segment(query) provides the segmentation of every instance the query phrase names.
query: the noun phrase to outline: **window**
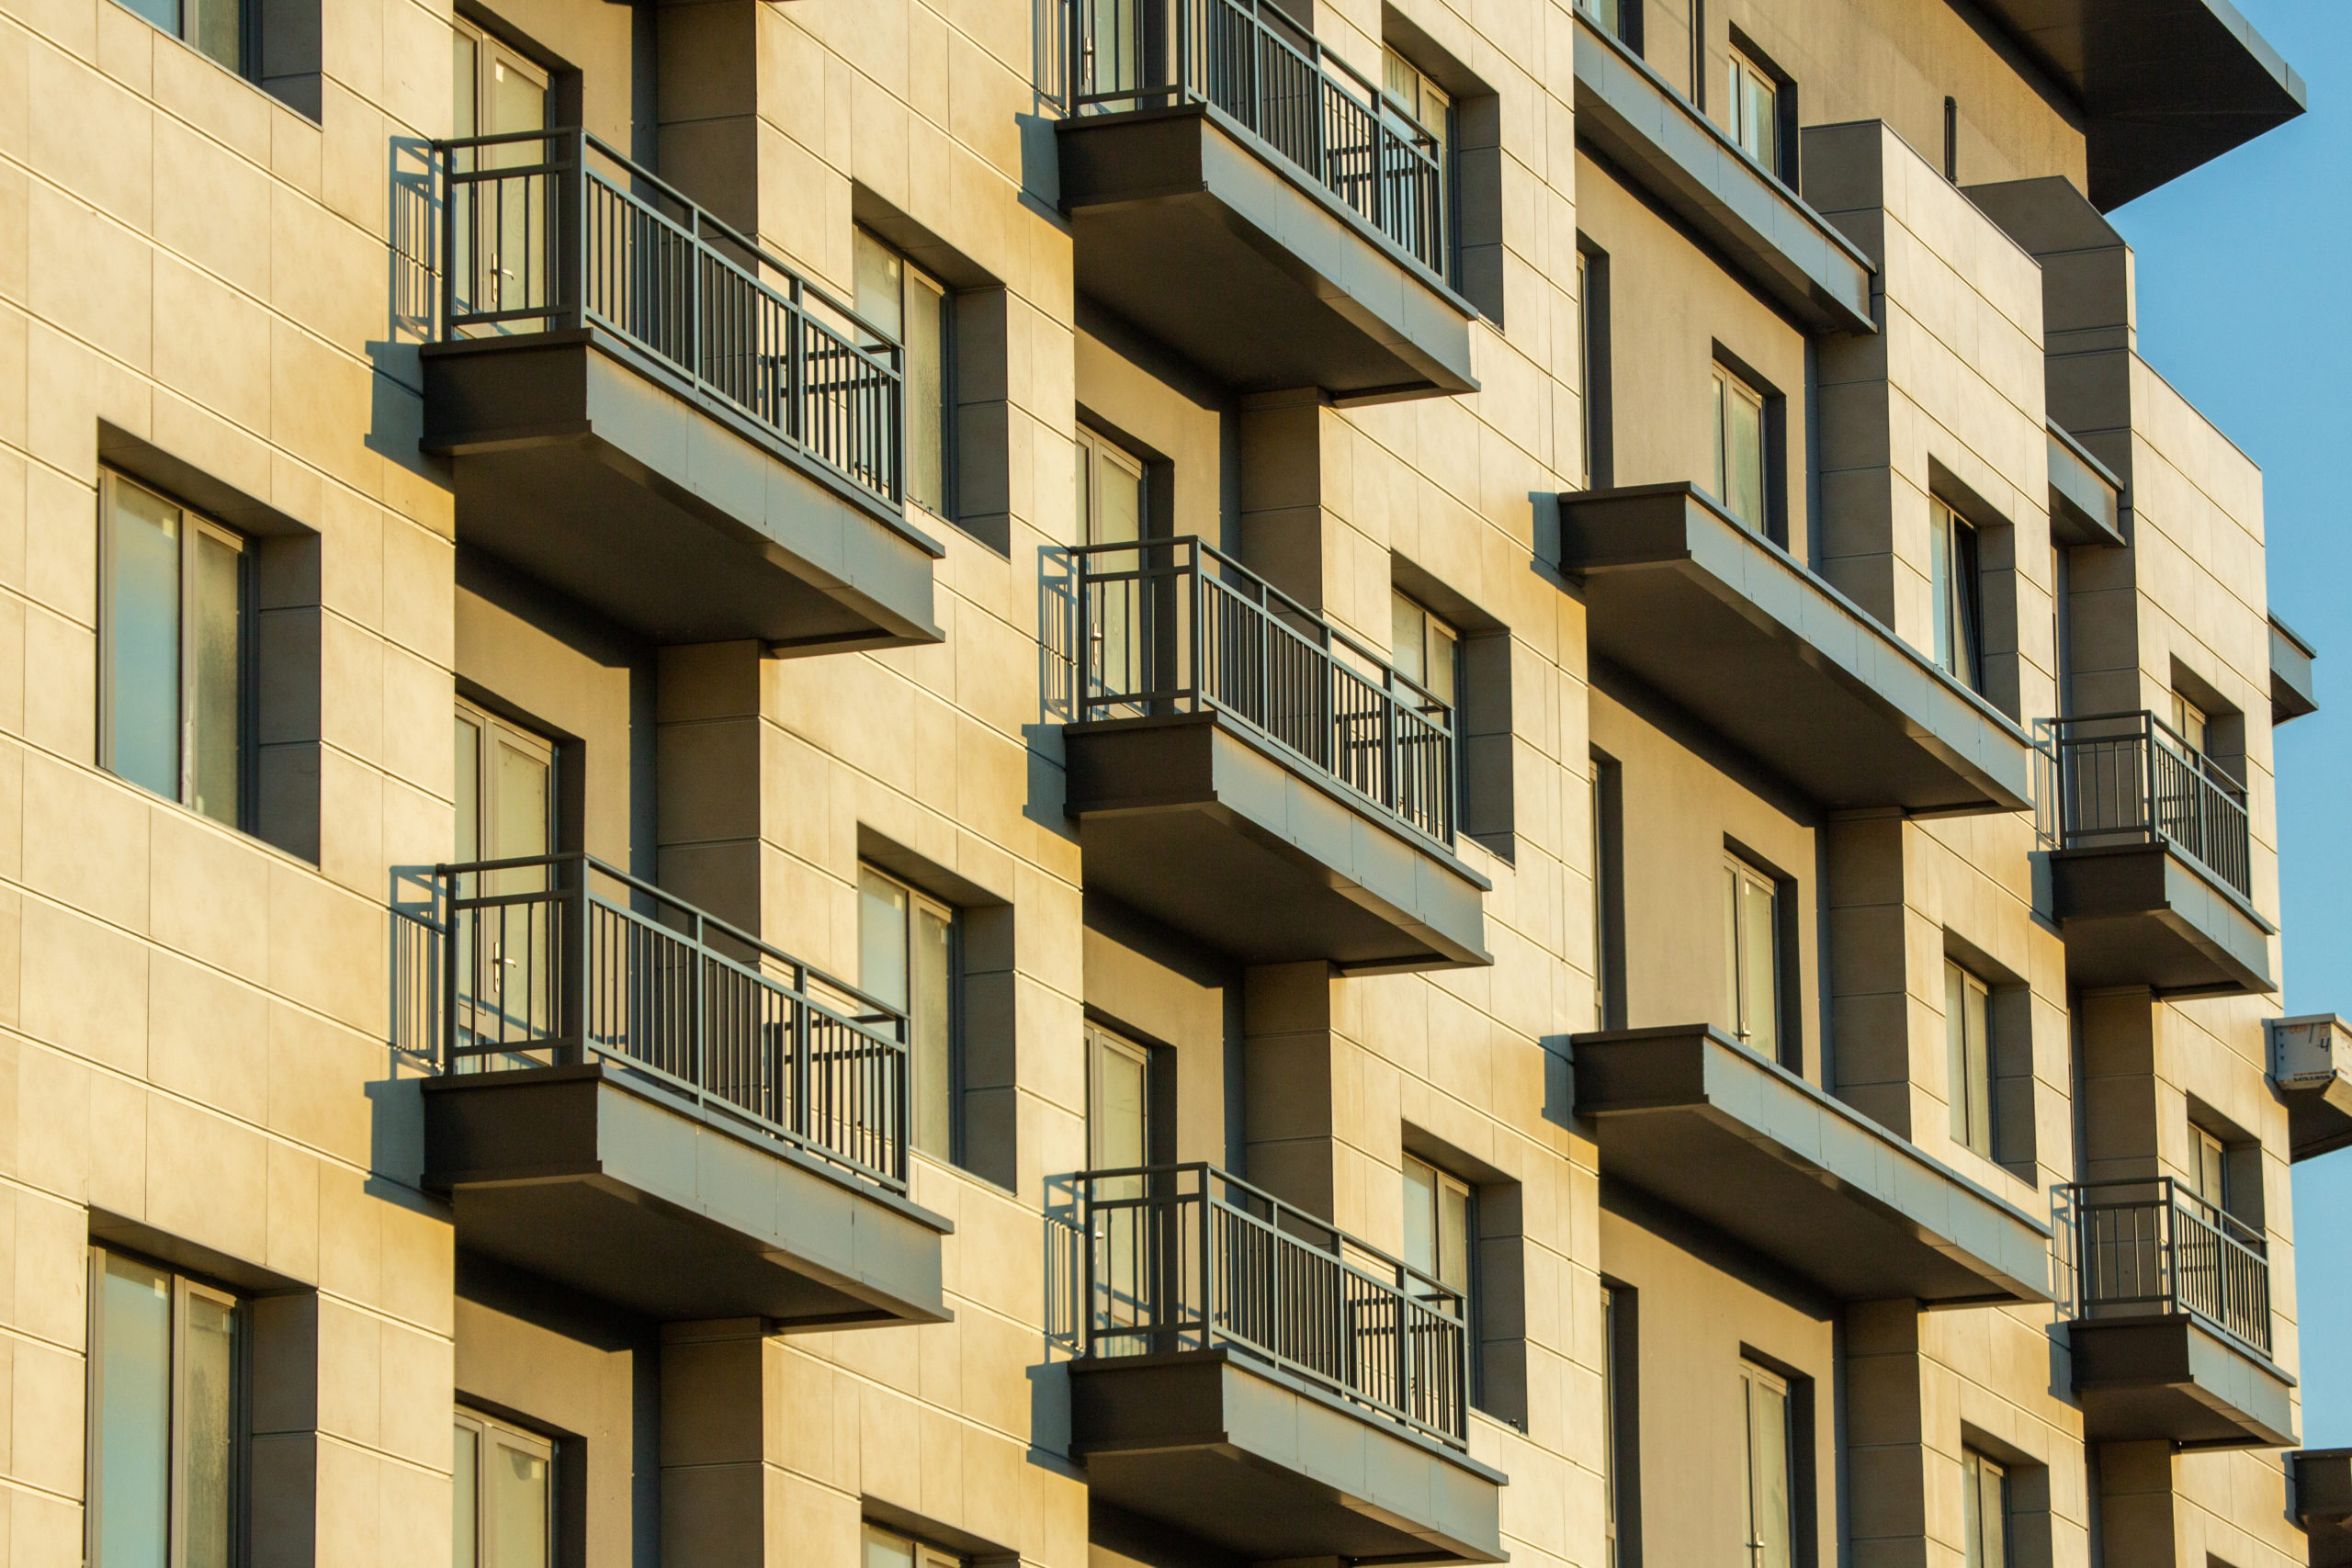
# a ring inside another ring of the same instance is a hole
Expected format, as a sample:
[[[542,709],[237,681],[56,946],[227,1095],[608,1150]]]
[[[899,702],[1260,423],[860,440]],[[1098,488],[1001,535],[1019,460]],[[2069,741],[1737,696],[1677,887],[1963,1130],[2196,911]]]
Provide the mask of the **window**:
[[[1640,0],[1580,0],[1581,7],[1603,30],[1632,46],[1638,48],[1639,33]]]
[[[1150,1163],[1149,1056],[1145,1048],[1102,1029],[1089,1027],[1089,1166],[1094,1169],[1129,1169]]]
[[[2209,752],[2210,719],[2204,709],[2177,690],[2169,694],[2169,720],[2171,727],[2183,741],[2202,757]]]
[[[1736,48],[1729,54],[1730,93],[1726,107],[1730,114],[1733,141],[1749,156],[1777,177],[1780,173],[1780,85],[1777,78]]]
[[[1763,396],[1732,372],[1718,364],[1712,376],[1714,497],[1736,519],[1755,532],[1764,532],[1767,523],[1765,406]]]
[[[1591,804],[1593,921],[1597,1029],[1611,1030],[1625,1028],[1624,942],[1622,910],[1623,804],[1622,764],[1597,750],[1591,754]]]
[[[1089,427],[1080,426],[1078,432],[1076,506],[1080,526],[1080,542],[1088,546],[1131,544],[1145,535],[1145,463]]]
[[[1392,630],[1393,661],[1398,671],[1416,682],[1450,709],[1456,705],[1460,637],[1455,629],[1405,593],[1392,590]]]
[[[962,1559],[956,1555],[869,1522],[864,1529],[863,1568],[962,1568]]]
[[[1993,1157],[1993,1069],[1988,1043],[1988,987],[1981,980],[1956,963],[1947,960],[1945,966],[1945,1013],[1949,1071],[1951,1126],[1953,1141],[1988,1159]]]
[[[1577,258],[1577,328],[1584,487],[1598,490],[1609,483],[1611,467],[1608,412],[1610,395],[1608,353],[1608,265],[1606,256],[1579,247]]]
[[[553,306],[556,283],[547,238],[554,215],[544,189],[536,201],[524,187],[534,183],[517,179],[469,186],[480,204],[459,203],[450,234],[454,275],[464,289],[454,304],[464,314],[511,314],[513,319],[483,323],[480,329],[492,333],[538,328],[545,321],[529,313]],[[548,79],[546,71],[479,28],[460,20],[453,22],[453,135],[458,138],[503,136],[547,130]],[[532,166],[548,154],[544,141],[527,137],[514,142],[456,151],[452,166],[456,171]]]
[[[2006,1568],[2009,1559],[2008,1543],[2009,1483],[2005,1466],[1973,1449],[1963,1450],[1964,1558],[1966,1568]]]
[[[546,1438],[461,1407],[455,1414],[453,1467],[453,1568],[549,1568],[555,1558],[553,1445]]]
[[[862,865],[859,872],[861,987],[907,1014],[912,1147],[944,1161],[956,1157],[958,1066],[956,1047],[959,930],[954,909],[875,868]]]
[[[1794,1411],[1788,1381],[1756,1363],[1743,1360],[1740,1371],[1747,1443],[1747,1561],[1749,1568],[1793,1568],[1795,1489],[1793,1484]]]
[[[1089,428],[1080,426],[1076,456],[1076,504],[1081,544],[1092,547],[1133,545],[1146,533],[1146,466],[1140,459]],[[1088,698],[1122,697],[1141,691],[1146,678],[1140,621],[1133,600],[1134,584],[1114,580],[1086,604],[1089,647],[1081,653],[1089,667]],[[1096,569],[1109,572],[1131,571],[1141,564],[1139,553],[1114,550],[1094,558]]]
[[[1631,1462],[1637,1428],[1633,1411],[1634,1382],[1630,1376],[1634,1349],[1633,1292],[1623,1287],[1602,1285],[1603,1334],[1602,1366],[1604,1523],[1607,1565],[1615,1568],[1622,1559],[1637,1502],[1632,1493],[1636,1469]]]
[[[862,227],[854,231],[855,309],[867,323],[903,346],[902,374],[905,417],[905,496],[936,515],[952,518],[949,487],[953,411],[948,346],[953,341],[953,298],[944,286]]]
[[[2215,1208],[2225,1213],[2231,1212],[2231,1188],[2227,1145],[2220,1136],[2199,1126],[2191,1125],[2197,1164],[2191,1173],[2191,1184],[2194,1191]]]
[[[540,862],[459,876],[457,889],[459,898],[547,895],[553,887],[550,856],[556,849],[556,756],[552,742],[469,703],[458,704],[454,722],[454,778],[456,795],[454,864],[521,860]],[[552,929],[544,902],[523,902],[477,910],[473,919],[460,921],[458,1027],[462,1036],[523,1043],[548,1039],[557,1028]]]
[[[1735,857],[1726,862],[1727,905],[1725,928],[1726,1009],[1737,1037],[1764,1057],[1776,1061],[1780,1058],[1781,1005],[1778,886],[1774,877]]]
[[[123,0],[126,6],[229,70],[244,75],[254,75],[253,60],[257,51],[257,6],[250,8],[239,0]]]
[[[92,1568],[227,1568],[238,1559],[243,1453],[244,1314],[236,1297],[131,1257],[96,1247],[91,1249],[87,1554]]]
[[[1943,116],[1943,174],[1948,182],[1958,184],[1958,110],[1956,98],[1947,96],[1944,100]]]
[[[1416,207],[1409,207],[1399,237],[1414,254],[1439,257],[1439,273],[1451,279],[1455,273],[1445,227],[1451,206],[1453,135],[1453,96],[1394,48],[1383,46],[1383,85],[1386,101],[1414,125],[1429,134],[1430,141],[1421,149],[1431,157],[1437,172],[1436,201],[1425,215]],[[1436,226],[1426,237],[1419,230],[1423,221]]]
[[[1940,500],[1930,498],[1930,595],[1936,619],[1934,637],[1934,662],[1972,690],[1982,690],[1983,679],[1978,536],[1977,528]]]
[[[243,537],[119,475],[107,472],[101,487],[101,744],[103,763],[116,774],[232,827],[246,828],[251,816],[252,555]]]
[[[1470,1293],[1476,1197],[1469,1184],[1409,1154],[1403,1157],[1404,1261],[1463,1297],[1466,1314]]]

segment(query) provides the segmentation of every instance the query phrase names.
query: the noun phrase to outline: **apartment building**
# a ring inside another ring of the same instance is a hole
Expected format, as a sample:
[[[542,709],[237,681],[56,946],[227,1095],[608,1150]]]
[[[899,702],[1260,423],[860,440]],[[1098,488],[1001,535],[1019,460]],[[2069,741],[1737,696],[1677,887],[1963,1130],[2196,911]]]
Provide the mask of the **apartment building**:
[[[6,1562],[102,1568],[1238,1568],[1245,1563],[2275,1568],[2352,1562],[2352,1452],[2301,1450],[2290,1165],[2352,1143],[2352,1025],[2281,1011],[2272,727],[2313,709],[2312,649],[2267,615],[2261,474],[2137,353],[2132,254],[2104,214],[2301,111],[2301,79],[2220,0],[0,0],[0,1491]]]

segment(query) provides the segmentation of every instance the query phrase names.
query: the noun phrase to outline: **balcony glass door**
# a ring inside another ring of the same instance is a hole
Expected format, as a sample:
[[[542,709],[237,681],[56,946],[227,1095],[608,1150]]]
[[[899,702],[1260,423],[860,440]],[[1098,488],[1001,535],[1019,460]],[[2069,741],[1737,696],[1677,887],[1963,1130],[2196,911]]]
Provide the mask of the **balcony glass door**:
[[[1111,712],[1089,716],[1127,716],[1146,711],[1140,702],[1130,708],[1120,700],[1136,698],[1158,682],[1150,678],[1142,640],[1148,619],[1143,550],[1110,548],[1091,557],[1089,602],[1086,605],[1088,646],[1080,651],[1086,665],[1086,697],[1115,704]],[[1146,525],[1144,462],[1082,426],[1079,433],[1076,500],[1084,544],[1091,547],[1139,545]]]
[[[1095,1181],[1092,1204],[1098,1329],[1116,1336],[1101,1349],[1102,1354],[1135,1354],[1149,1349],[1148,1342],[1116,1331],[1148,1326],[1153,1317],[1150,1282],[1152,1237],[1145,1177],[1127,1175]],[[1144,1048],[1100,1029],[1089,1029],[1089,1118],[1090,1168],[1096,1171],[1132,1171],[1149,1163],[1149,1056]]]
[[[463,312],[503,314],[548,310],[555,304],[548,237],[554,214],[552,180],[545,175],[462,182],[451,192],[452,264],[464,292],[457,306]],[[547,130],[548,78],[545,72],[480,30],[459,21],[453,29],[453,134],[457,139]],[[536,166],[548,160],[547,143],[528,139],[479,150],[461,150],[451,167],[457,174]],[[492,323],[491,331],[511,330],[511,323]]]
[[[458,918],[458,1025],[460,1045],[511,1044],[528,1051],[555,1034],[553,885],[544,863],[466,875],[458,880],[458,900],[484,900]],[[550,742],[461,702],[455,717],[457,819],[456,863],[465,863],[547,857],[553,852],[554,750]]]

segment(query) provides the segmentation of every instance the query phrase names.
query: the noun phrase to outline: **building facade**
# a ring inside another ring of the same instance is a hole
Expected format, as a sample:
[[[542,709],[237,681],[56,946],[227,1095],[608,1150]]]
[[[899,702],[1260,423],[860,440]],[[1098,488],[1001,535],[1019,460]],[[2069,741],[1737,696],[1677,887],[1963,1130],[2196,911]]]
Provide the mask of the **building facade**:
[[[2267,614],[2261,473],[2136,352],[2132,254],[2103,214],[2301,111],[2301,81],[2222,0],[0,0],[0,1543],[18,1567],[1219,1568],[1270,1562],[2265,1568],[2352,1562],[2352,1455],[2301,1450],[2290,1164],[2352,1143],[2352,1026],[2281,1011],[2272,726],[2312,710],[2312,649]]]

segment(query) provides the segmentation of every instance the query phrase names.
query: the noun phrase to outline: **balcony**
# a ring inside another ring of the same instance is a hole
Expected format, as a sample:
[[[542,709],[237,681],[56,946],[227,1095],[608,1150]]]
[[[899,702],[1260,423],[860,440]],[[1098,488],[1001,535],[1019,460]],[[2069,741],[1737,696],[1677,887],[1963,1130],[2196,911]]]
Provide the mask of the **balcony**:
[[[2291,1511],[2296,1523],[2309,1534],[2309,1568],[2352,1568],[2352,1449],[2297,1451],[2287,1456],[2292,1483]]]
[[[2333,1014],[2272,1020],[2267,1021],[2273,1084],[2289,1111],[2290,1162],[2301,1162],[2352,1145],[2352,1025]]]
[[[2251,905],[2251,839],[2244,787],[2149,712],[2080,716],[2039,723],[2038,756],[2042,778],[2036,794],[2040,833],[2049,845],[2052,908],[2065,940],[2070,978],[2085,987],[2144,985],[2162,993],[2190,997],[2271,992],[2268,942],[2275,930]]]
[[[1828,809],[1901,807],[1921,815],[2021,810],[2031,794],[2030,740],[2022,731],[1772,543],[1738,523],[1694,485],[1681,482],[1561,495],[1562,570],[1581,580],[1589,642],[1603,682],[1624,676],[1667,699]]]
[[[2313,665],[2318,651],[2276,616],[2269,617],[2270,685],[2273,724],[2278,725],[2318,711]]]
[[[1498,1492],[1506,1478],[1467,1454],[1469,1348],[1463,1298],[1431,1278],[1212,1167],[1198,1164],[1086,1173],[1076,1178],[1070,1453],[1085,1466],[1091,1495],[1195,1535],[1243,1560],[1329,1558],[1488,1564],[1501,1561]]]
[[[899,1012],[746,934],[595,860],[575,854],[439,867],[440,1074],[425,1081],[425,1187],[451,1201],[458,1245],[660,1321],[761,1315],[786,1328],[944,1322],[940,1237],[953,1226],[908,1201],[906,1021]]]
[[[1709,1024],[1577,1034],[1571,1041],[1576,1115],[1593,1126],[1604,1178],[1644,1191],[1780,1264],[1839,1301],[1913,1298],[1931,1307],[2050,1301],[2049,1229],[1795,1073],[1763,1058]]]
[[[1772,174],[1758,164],[1634,51],[1579,10],[1574,28],[1577,137],[1627,182],[1702,238],[1761,291],[1811,331],[1873,333],[1872,265],[1869,258]]]
[[[1061,205],[1072,221],[1076,287],[1240,392],[1317,386],[1343,403],[1474,391],[1468,326],[1475,310],[1446,282],[1451,231],[1436,140],[1272,5],[1257,0],[1062,0],[1055,6],[1067,116],[1058,126]]]
[[[2069,434],[2053,423],[2047,426],[2050,513],[2052,539],[2065,545],[2120,547],[2127,544],[2121,528],[2123,487],[2119,478]]]
[[[2059,1190],[2075,1264],[2069,1333],[2075,1392],[2085,1412],[2086,1436],[2093,1440],[2163,1438],[2194,1448],[2278,1448],[2293,1446],[2292,1379],[2272,1363],[2269,1272],[2265,1238],[2169,1178],[2077,1185]]]
[[[1491,884],[1455,857],[1456,748],[1451,709],[1368,649],[1195,538],[1073,550],[1076,608],[1075,721],[1065,727],[1068,813],[1078,819],[1086,882],[1247,964],[1320,959],[1351,970],[1407,970],[1485,964],[1482,897]]]
[[[585,132],[574,130],[435,143],[443,209],[441,339],[424,348],[424,449],[453,459],[458,540],[496,556],[656,643],[760,638],[782,653],[934,642],[932,563],[944,550],[905,517],[899,348],[765,253]]]

